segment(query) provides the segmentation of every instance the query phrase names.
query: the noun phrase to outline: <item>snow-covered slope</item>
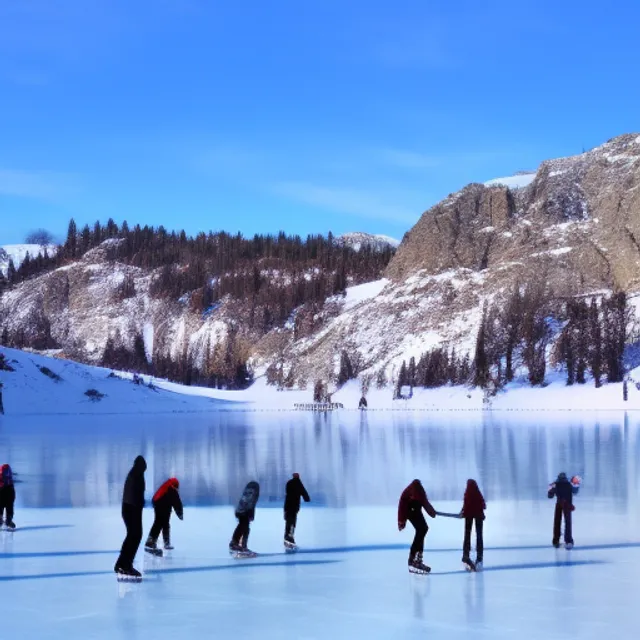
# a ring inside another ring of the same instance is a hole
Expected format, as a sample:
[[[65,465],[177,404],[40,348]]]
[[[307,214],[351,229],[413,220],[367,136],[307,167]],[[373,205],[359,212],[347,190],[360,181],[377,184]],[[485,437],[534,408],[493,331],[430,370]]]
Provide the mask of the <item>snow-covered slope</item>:
[[[54,256],[57,250],[56,245],[51,245],[44,247],[40,245],[30,244],[14,244],[12,245],[4,245],[0,246],[0,271],[6,275],[10,259],[12,260],[16,269],[22,264],[28,254],[32,258],[44,253],[46,249],[49,256]]]
[[[70,361],[7,348],[0,348],[13,371],[0,370],[0,381],[3,385],[3,399],[5,414],[10,415],[150,413],[197,411],[208,411],[230,404],[210,397],[195,397],[180,393],[179,385],[169,386],[170,390],[163,389],[161,383],[155,390],[144,384],[134,384],[130,375],[124,374],[122,378],[110,374],[110,370],[81,364]],[[98,400],[91,400],[85,393],[93,388],[105,396]],[[189,388],[181,387],[188,392]]]
[[[400,241],[389,236],[377,234],[369,234],[361,232],[352,232],[341,235],[336,239],[336,243],[342,245],[348,246],[357,251],[364,247],[370,247],[377,251],[381,251],[388,247],[396,248],[400,245]]]

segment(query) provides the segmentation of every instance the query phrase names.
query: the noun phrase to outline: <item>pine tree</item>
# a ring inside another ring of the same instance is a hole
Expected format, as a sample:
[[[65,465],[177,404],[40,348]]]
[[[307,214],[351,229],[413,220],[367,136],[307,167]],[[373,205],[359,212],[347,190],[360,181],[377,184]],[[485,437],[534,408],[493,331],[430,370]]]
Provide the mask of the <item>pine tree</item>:
[[[602,354],[603,350],[602,337],[602,329],[599,314],[599,310],[596,299],[592,297],[589,310],[590,344],[589,358],[591,371],[594,381],[595,387],[598,388],[602,386]]]
[[[473,382],[474,386],[484,388],[487,386],[490,378],[489,363],[486,351],[486,332],[487,308],[485,304],[476,340],[474,362],[474,378]]]
[[[338,377],[338,386],[342,386],[348,381],[354,378],[354,374],[352,365],[349,356],[344,349],[341,353],[340,361],[340,365]]]
[[[77,254],[77,227],[74,219],[72,218],[69,223],[66,242],[64,248],[66,255],[71,258],[75,258]]]

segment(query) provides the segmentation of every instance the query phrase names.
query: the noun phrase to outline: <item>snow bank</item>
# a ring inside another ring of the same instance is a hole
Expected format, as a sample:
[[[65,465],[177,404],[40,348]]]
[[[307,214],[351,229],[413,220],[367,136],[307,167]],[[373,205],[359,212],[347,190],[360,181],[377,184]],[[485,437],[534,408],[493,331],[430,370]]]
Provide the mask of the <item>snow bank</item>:
[[[28,253],[32,259],[44,253],[45,249],[50,256],[55,255],[57,249],[56,245],[51,245],[44,247],[40,245],[30,244],[16,244],[12,245],[4,245],[0,246],[0,271],[6,275],[8,269],[9,261],[13,260],[14,265],[17,269],[25,259]]]

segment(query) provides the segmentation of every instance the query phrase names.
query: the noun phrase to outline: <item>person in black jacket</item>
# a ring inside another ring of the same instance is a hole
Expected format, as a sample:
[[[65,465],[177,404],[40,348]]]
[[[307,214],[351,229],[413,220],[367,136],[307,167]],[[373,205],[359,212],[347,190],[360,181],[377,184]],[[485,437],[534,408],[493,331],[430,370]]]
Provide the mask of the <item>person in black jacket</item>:
[[[142,516],[144,505],[145,482],[144,473],[147,467],[145,459],[141,456],[137,456],[132,467],[127,476],[124,487],[122,506],[122,517],[126,527],[127,534],[123,543],[120,555],[114,567],[116,573],[138,578],[142,575],[133,567],[133,562],[137,552],[143,536]]]
[[[292,478],[286,483],[286,494],[284,506],[285,531],[284,538],[285,545],[295,545],[294,533],[297,522],[297,516],[300,510],[301,498],[306,502],[310,502],[310,498],[302,482],[298,473],[294,473]]]
[[[14,511],[14,505],[16,497],[12,470],[9,464],[3,464],[0,468],[0,525],[3,525],[3,515],[7,514],[4,523],[9,530],[13,530],[17,527],[13,521]]]
[[[564,534],[565,548],[570,549],[574,546],[574,541],[572,535],[572,512],[575,508],[573,505],[573,496],[578,493],[580,482],[580,478],[575,476],[569,481],[565,472],[559,474],[555,482],[549,485],[548,496],[549,499],[556,498],[553,529],[553,538],[552,543],[554,547],[558,548],[560,540],[562,519],[564,515],[565,529]]]
[[[248,539],[250,531],[250,522],[254,521],[255,513],[255,508],[259,497],[260,489],[259,484],[255,481],[251,481],[246,486],[236,508],[235,515],[238,520],[238,524],[232,536],[229,546],[230,552],[244,552],[248,551]]]
[[[173,549],[170,540],[170,518],[172,509],[175,510],[177,516],[181,521],[183,518],[183,505],[179,493],[179,481],[175,478],[170,478],[160,486],[154,495],[152,501],[155,515],[155,519],[144,547],[151,549],[156,549],[158,537],[162,531],[165,550],[169,550]]]

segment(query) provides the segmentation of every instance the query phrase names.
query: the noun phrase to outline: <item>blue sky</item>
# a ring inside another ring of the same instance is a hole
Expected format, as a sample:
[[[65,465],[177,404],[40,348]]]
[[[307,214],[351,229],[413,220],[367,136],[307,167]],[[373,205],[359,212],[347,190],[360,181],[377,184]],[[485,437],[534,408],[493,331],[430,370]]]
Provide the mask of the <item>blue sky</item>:
[[[71,215],[80,224],[109,218],[197,231],[222,229],[246,233],[285,230],[292,233],[362,230],[401,237],[429,206],[466,184],[536,167],[544,158],[574,154],[622,133],[640,130],[640,47],[637,43],[640,2],[621,0],[613,4],[574,1],[380,0],[246,0],[240,3],[203,0],[0,0],[0,243],[19,242],[30,228],[45,227],[63,236]]]

